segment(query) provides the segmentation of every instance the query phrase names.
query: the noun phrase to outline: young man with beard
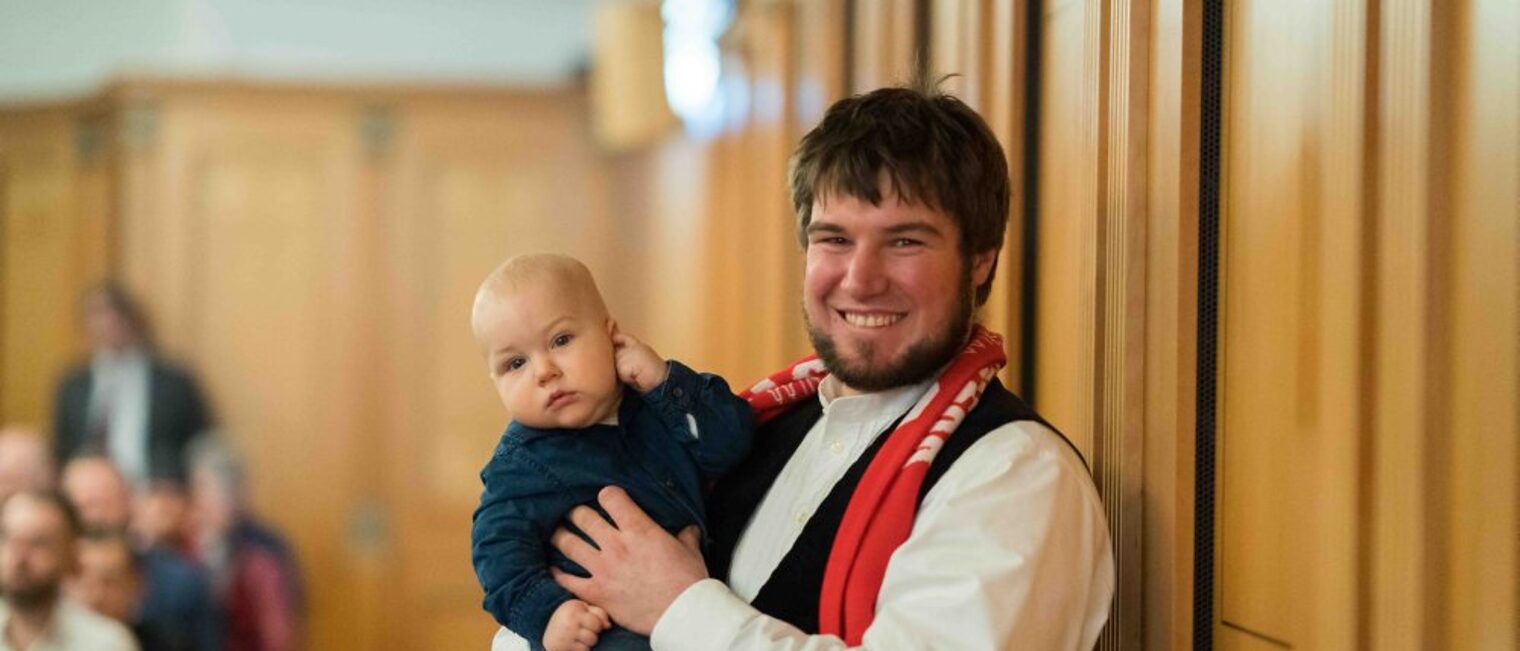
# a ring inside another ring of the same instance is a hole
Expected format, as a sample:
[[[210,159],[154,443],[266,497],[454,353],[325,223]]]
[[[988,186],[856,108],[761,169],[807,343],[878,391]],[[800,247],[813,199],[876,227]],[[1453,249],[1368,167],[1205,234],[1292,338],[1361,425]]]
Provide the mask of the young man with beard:
[[[63,597],[60,589],[64,578],[75,569],[76,539],[79,533],[78,518],[64,498],[52,492],[25,491],[15,494],[0,505],[0,616],[0,650],[55,651],[88,649],[92,651],[135,651],[138,647],[125,627]]]
[[[792,197],[805,256],[803,308],[817,358],[804,360],[764,380],[747,394],[761,421],[750,457],[719,484],[709,502],[713,540],[706,559],[652,523],[617,487],[604,488],[598,500],[617,525],[582,506],[569,518],[596,546],[561,529],[554,544],[593,575],[589,580],[560,574],[559,583],[630,630],[650,633],[653,649],[1091,649],[1107,618],[1115,580],[1109,537],[1096,489],[1081,457],[1063,437],[994,379],[1004,360],[1001,339],[974,324],[974,311],[988,296],[1004,234],[1011,192],[1003,151],[981,118],[959,101],[932,90],[894,88],[843,100],[802,140],[791,162]]]

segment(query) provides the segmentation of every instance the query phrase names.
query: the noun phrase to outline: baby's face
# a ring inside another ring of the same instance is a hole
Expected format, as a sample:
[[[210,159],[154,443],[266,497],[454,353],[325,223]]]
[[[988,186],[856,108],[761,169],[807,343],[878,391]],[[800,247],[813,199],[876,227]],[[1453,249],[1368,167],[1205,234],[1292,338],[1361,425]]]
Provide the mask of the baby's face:
[[[621,398],[608,319],[577,303],[573,292],[557,291],[551,283],[493,296],[477,333],[483,343],[492,382],[513,419],[530,427],[578,429],[613,419]]]

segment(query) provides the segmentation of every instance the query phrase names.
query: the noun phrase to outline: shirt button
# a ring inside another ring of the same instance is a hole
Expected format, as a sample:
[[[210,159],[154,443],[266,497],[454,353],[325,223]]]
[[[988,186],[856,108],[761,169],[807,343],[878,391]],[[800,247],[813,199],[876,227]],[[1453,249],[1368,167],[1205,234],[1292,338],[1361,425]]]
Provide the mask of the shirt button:
[[[844,450],[843,444],[839,441],[833,441],[829,447],[830,451],[837,455],[838,454],[842,454]]]
[[[685,391],[680,387],[674,387],[672,390],[672,395],[678,398],[683,396]]]
[[[807,522],[808,518],[808,514],[804,512],[798,512],[795,516],[794,521],[799,525],[803,525]]]

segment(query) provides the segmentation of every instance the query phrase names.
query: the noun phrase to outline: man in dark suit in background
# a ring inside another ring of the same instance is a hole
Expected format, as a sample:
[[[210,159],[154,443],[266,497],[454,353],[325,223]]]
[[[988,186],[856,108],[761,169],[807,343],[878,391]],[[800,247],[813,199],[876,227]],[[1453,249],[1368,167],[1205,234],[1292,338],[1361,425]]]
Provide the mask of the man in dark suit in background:
[[[85,451],[108,455],[134,485],[158,477],[183,481],[185,475],[184,452],[188,440],[211,424],[211,415],[199,387],[190,372],[157,356],[145,316],[139,305],[118,285],[108,282],[88,292],[82,302],[82,321],[92,352],[91,360],[72,369],[58,386],[55,407],[55,455],[60,464]]]

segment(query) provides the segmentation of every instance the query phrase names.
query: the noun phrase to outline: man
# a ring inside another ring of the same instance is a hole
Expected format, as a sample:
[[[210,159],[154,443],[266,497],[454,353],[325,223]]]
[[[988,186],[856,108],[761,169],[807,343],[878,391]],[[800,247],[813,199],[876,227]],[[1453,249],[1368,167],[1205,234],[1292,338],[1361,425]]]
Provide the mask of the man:
[[[174,560],[161,550],[137,555],[121,531],[89,530],[79,542],[79,570],[68,586],[70,594],[96,612],[128,625],[143,648],[158,651],[214,651],[221,648],[214,603],[207,582],[190,565]]]
[[[60,587],[63,579],[75,568],[75,539],[79,532],[77,518],[66,501],[55,493],[26,491],[15,494],[0,507],[0,620],[0,650],[57,651],[73,650],[112,651],[138,649],[131,635],[122,625],[63,598]]]
[[[654,527],[619,488],[604,488],[599,500],[617,528],[582,506],[569,518],[596,546],[561,529],[552,542],[592,575],[588,580],[559,574],[560,584],[631,630],[650,633],[654,649],[1091,649],[1105,621],[1114,588],[1113,560],[1102,508],[1084,462],[1065,439],[992,378],[1002,361],[1001,342],[973,325],[974,309],[987,299],[1004,233],[1010,193],[1004,154],[984,122],[963,103],[934,91],[886,89],[836,103],[794,153],[790,184],[805,256],[803,300],[809,335],[828,375],[810,392],[811,362],[802,362],[756,386],[751,404],[797,392],[810,397],[787,404],[756,433],[752,456],[717,487],[709,503],[711,543],[705,561],[693,546]]]
[[[121,530],[128,526],[132,511],[132,494],[126,479],[113,461],[109,458],[100,454],[88,454],[73,458],[66,463],[61,474],[61,489],[78,514],[84,527],[94,529]]]
[[[0,430],[0,502],[14,493],[26,490],[44,490],[52,487],[54,479],[54,463],[42,436],[29,428],[18,426],[8,426]]]
[[[190,439],[211,424],[211,416],[200,389],[190,373],[156,355],[144,311],[121,286],[108,282],[88,292],[82,302],[83,325],[92,353],[90,361],[71,370],[59,385],[55,405],[55,455],[60,463],[86,451],[106,455],[118,464],[124,475],[132,482],[168,478],[184,481],[184,450]]]
[[[202,569],[180,556],[179,549],[143,548],[141,557],[129,556],[134,565],[129,569],[140,574],[140,589],[127,616],[117,618],[140,632],[148,628],[155,637],[178,644],[181,640],[195,648],[220,648],[220,621],[208,577]],[[75,457],[65,465],[62,475],[63,491],[77,512],[82,525],[90,532],[82,546],[93,554],[87,567],[94,575],[84,577],[86,585],[90,580],[103,581],[100,571],[113,569],[102,565],[112,560],[110,546],[116,538],[125,544],[133,508],[130,487],[112,460],[99,454]]]
[[[304,590],[294,554],[282,535],[257,519],[247,506],[245,473],[242,457],[222,439],[209,433],[192,442],[187,452],[191,480],[190,487],[195,555],[209,569],[212,585],[224,611],[224,648],[228,651],[288,651],[301,648],[305,620]]]

